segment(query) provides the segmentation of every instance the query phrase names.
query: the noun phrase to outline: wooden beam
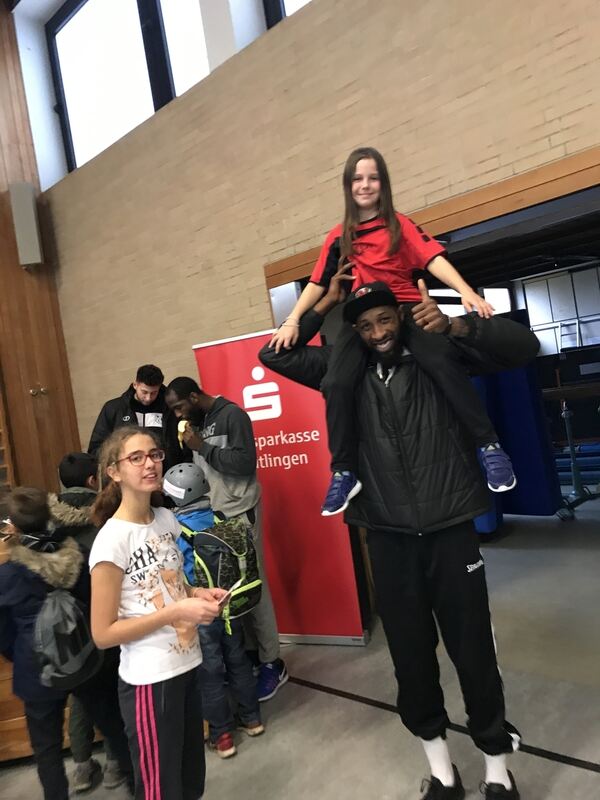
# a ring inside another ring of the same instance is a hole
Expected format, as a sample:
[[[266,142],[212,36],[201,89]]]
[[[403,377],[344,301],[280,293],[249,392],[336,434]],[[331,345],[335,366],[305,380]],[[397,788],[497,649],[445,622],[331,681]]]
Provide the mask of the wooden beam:
[[[316,247],[304,252],[270,264],[265,267],[265,275],[267,288],[271,288],[304,278],[310,274],[320,252],[320,248]]]
[[[454,230],[528,207],[597,185],[600,181],[600,147],[595,147],[550,163],[500,182],[414,212],[411,217],[435,234]]]

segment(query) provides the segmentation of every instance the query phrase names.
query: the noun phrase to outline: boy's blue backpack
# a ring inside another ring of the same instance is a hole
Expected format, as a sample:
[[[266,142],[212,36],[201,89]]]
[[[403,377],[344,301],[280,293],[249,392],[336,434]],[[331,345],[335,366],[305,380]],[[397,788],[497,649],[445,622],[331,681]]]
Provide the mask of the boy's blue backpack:
[[[199,531],[193,531],[182,522],[182,536],[193,547],[195,585],[206,588],[218,588],[228,589],[241,579],[242,583],[233,593],[229,604],[228,617],[232,620],[242,616],[254,608],[260,600],[262,582],[259,576],[257,555],[253,540],[252,530],[244,518],[235,518],[219,522],[215,516],[215,524],[210,528]]]

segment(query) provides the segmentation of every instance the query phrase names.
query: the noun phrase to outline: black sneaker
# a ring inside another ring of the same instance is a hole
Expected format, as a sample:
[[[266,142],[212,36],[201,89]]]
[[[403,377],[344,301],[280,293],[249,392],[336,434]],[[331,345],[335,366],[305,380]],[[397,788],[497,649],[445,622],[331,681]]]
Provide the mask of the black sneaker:
[[[506,789],[504,785],[495,783],[489,783],[482,782],[480,789],[486,800],[520,800],[520,795],[515,782],[513,774],[509,771],[508,772],[511,782],[511,789]]]
[[[455,765],[453,765],[454,781],[454,786],[450,787],[444,786],[441,781],[433,776],[429,779],[425,779],[421,786],[421,793],[427,788],[426,794],[422,795],[421,800],[463,800],[465,797],[465,791],[458,771]]]

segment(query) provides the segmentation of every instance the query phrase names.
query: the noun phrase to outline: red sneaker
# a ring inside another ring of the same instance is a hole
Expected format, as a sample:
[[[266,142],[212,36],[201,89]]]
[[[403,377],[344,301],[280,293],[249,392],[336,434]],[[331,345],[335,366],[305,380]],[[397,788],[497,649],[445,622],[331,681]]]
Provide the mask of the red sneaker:
[[[209,749],[216,751],[220,758],[225,759],[232,757],[238,752],[234,744],[232,734],[230,733],[223,733],[215,742],[209,741]]]

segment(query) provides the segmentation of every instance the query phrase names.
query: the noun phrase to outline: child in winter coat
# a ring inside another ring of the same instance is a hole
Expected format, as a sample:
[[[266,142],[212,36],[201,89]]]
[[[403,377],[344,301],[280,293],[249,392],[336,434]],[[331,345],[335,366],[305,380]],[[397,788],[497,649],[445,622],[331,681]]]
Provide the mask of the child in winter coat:
[[[13,693],[24,702],[28,731],[45,800],[68,800],[69,788],[62,757],[64,712],[68,695],[66,691],[43,685],[40,680],[40,669],[34,654],[34,630],[37,617],[49,593],[56,589],[68,590],[84,605],[89,604],[89,579],[85,554],[74,539],[52,524],[45,491],[22,487],[14,490],[8,498],[9,521],[5,523],[1,533],[3,556],[0,566],[0,652],[13,663]],[[73,690],[105,737],[110,738],[113,751],[123,773],[130,777],[132,770],[127,743],[119,710],[116,683],[110,680],[115,671],[108,657],[98,671]]]
[[[96,456],[83,452],[72,452],[65,455],[58,466],[59,475],[63,490],[60,494],[48,494],[48,503],[53,522],[89,551],[95,539],[98,529],[91,520],[92,507],[97,495],[98,485],[98,464]],[[71,781],[75,792],[89,791],[94,784],[95,777],[100,771],[100,763],[91,756],[95,733],[92,717],[86,712],[85,705],[74,695],[70,695],[69,740],[75,768]],[[109,739],[104,739],[104,749],[106,760],[103,772],[103,787],[113,789],[125,782],[127,776],[121,772],[116,755],[112,752]],[[119,650],[115,648],[105,656],[113,668],[112,681],[117,692]]]

